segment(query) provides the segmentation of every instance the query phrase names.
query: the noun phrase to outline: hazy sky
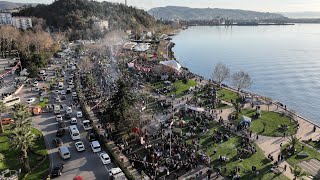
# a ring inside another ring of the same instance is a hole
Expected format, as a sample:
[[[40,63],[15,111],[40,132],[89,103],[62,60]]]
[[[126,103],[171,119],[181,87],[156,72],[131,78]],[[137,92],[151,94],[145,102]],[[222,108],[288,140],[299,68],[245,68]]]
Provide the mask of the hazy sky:
[[[153,7],[165,6],[172,5],[194,7],[199,7],[208,8],[206,7],[215,8],[241,9],[250,10],[262,11],[275,12],[292,12],[309,11],[313,11],[320,12],[320,0],[127,0],[129,5],[136,6],[134,7],[142,8],[147,10]],[[50,3],[54,0],[7,0],[14,2],[22,2],[43,3]],[[113,2],[123,2],[126,0],[106,0]],[[99,0],[97,1],[103,1]]]

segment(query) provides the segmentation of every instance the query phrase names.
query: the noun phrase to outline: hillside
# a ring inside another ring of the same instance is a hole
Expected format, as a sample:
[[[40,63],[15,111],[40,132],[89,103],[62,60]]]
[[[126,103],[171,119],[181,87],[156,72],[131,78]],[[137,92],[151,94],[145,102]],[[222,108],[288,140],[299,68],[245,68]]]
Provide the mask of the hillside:
[[[103,2],[92,1],[84,0],[58,0],[48,5],[41,4],[34,7],[30,7],[22,10],[16,15],[29,16],[33,16],[45,19],[48,26],[63,30],[83,30],[90,29],[92,24],[92,18],[97,17],[101,19],[109,21],[109,27],[116,29],[123,28],[121,29],[130,28],[150,28],[156,25],[156,20],[146,12],[132,7],[128,7],[122,4],[117,3]]]
[[[25,5],[30,5],[34,6],[37,4],[29,3],[17,3],[5,1],[0,1],[0,10],[11,9],[15,9],[21,7]]]
[[[171,19],[190,20],[210,20],[216,18],[216,17],[225,18],[231,19],[236,21],[239,20],[254,20],[277,19],[285,19],[286,17],[280,14],[270,13],[266,13],[251,11],[233,9],[203,8],[194,8],[184,7],[172,6],[168,6],[166,7],[160,7],[154,8],[149,10],[148,13],[158,19],[171,20]]]

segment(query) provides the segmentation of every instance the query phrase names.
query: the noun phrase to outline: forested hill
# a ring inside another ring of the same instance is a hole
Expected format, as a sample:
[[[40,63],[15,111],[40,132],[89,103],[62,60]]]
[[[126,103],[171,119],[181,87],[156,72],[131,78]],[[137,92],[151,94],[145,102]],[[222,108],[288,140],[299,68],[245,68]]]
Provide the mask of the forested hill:
[[[105,2],[101,2],[85,0],[56,0],[52,4],[46,5],[43,4],[21,10],[18,15],[27,16],[33,16],[45,19],[48,26],[63,30],[83,30],[91,27],[92,23],[92,17],[97,17],[109,21],[109,26],[114,29],[121,28],[123,29],[128,28],[140,28],[138,27],[147,28],[151,28],[156,25],[156,20],[145,11],[123,5],[124,4]]]
[[[154,8],[149,10],[149,13],[158,19],[162,19],[169,20],[173,19],[188,20],[210,20],[216,18],[216,17],[225,18],[231,19],[237,21],[250,20],[254,20],[277,19],[287,19],[283,15],[274,13],[267,13],[252,11],[234,9],[202,8],[194,8],[174,6],[169,6],[165,7],[160,7]]]

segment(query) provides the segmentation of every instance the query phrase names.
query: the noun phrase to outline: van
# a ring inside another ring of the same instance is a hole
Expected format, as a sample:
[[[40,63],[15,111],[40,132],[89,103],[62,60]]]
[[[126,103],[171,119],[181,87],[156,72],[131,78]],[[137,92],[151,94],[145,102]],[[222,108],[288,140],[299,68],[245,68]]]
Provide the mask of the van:
[[[58,85],[59,90],[63,90],[64,89],[64,85],[63,82],[59,82]]]
[[[109,170],[109,175],[111,179],[118,180],[126,180],[126,179],[125,175],[119,167],[115,168],[113,168]]]
[[[93,152],[100,152],[101,151],[101,147],[99,142],[97,141],[93,141],[90,143],[91,149],[92,147]]]
[[[60,146],[58,149],[58,151],[60,155],[63,159],[67,159],[70,158],[70,153],[69,149],[65,146]]]
[[[69,126],[69,132],[72,139],[73,140],[79,140],[80,138],[80,134],[78,129],[76,125],[73,125]]]
[[[56,114],[60,114],[60,105],[54,105],[54,113]]]

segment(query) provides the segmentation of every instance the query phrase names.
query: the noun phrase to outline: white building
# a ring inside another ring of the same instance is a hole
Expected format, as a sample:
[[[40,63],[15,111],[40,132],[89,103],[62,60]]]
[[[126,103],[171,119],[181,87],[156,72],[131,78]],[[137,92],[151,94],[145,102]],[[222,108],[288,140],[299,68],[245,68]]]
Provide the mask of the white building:
[[[32,28],[32,23],[31,18],[25,17],[12,17],[12,25],[16,27],[17,28],[25,30],[29,28]]]
[[[105,20],[94,20],[93,24],[94,28],[101,29],[102,30],[107,29],[108,31],[109,27],[109,22]]]
[[[0,13],[0,25],[8,25],[12,24],[12,17],[11,13]]]

